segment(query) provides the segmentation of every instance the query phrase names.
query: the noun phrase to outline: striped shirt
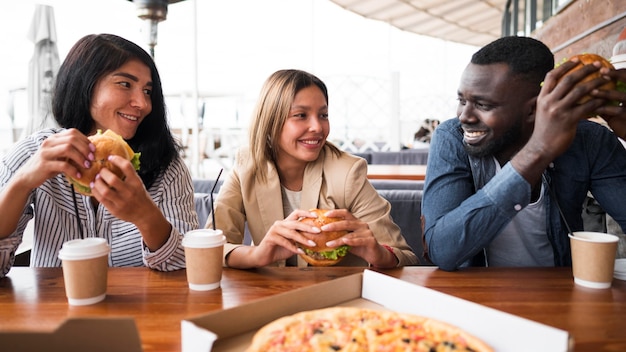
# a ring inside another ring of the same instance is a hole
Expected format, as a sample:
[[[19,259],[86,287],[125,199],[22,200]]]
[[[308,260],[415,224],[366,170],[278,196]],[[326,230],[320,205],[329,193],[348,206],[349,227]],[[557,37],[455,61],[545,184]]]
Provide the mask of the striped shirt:
[[[31,267],[57,267],[62,264],[57,254],[65,241],[80,238],[80,225],[85,237],[99,237],[106,238],[110,246],[109,265],[118,267],[127,266],[143,266],[162,271],[178,270],[185,267],[184,249],[181,244],[183,234],[187,231],[199,227],[194,204],[193,187],[190,173],[181,157],[177,157],[155,181],[148,191],[151,198],[172,226],[168,241],[158,250],[151,252],[144,244],[140,233],[135,225],[116,218],[101,203],[95,210],[91,204],[90,197],[75,193],[80,223],[77,219],[74,206],[74,197],[68,182],[62,174],[45,181],[41,186],[31,192],[15,232],[8,237],[0,240],[0,277],[5,276],[13,265],[15,252],[22,240],[23,233],[28,222],[34,217],[33,249],[31,255]],[[38,149],[44,140],[62,129],[48,129],[36,133],[18,142],[0,161],[0,190],[4,188],[14,174]]]

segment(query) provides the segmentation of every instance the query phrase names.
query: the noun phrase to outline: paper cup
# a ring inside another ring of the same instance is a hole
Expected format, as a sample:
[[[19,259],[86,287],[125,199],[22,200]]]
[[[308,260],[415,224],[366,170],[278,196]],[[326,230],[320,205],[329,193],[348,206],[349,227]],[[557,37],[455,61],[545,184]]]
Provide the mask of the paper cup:
[[[618,238],[619,237],[604,233],[580,231],[569,235],[571,248],[574,280],[576,284],[587,287],[601,289],[611,287],[614,271],[615,260]]]
[[[618,54],[611,57],[610,61],[615,68],[617,69],[626,68],[626,54]]]
[[[186,271],[189,288],[198,291],[205,291],[219,288],[223,270],[222,265],[223,247],[226,241],[225,237],[221,230],[203,229],[189,231],[185,234],[182,243],[185,249],[186,265]]]
[[[101,238],[88,238],[84,239],[66,241],[59,252],[59,257],[62,261],[63,272],[66,294],[69,305],[87,305],[96,303],[101,301],[106,297],[108,266],[108,256],[110,249],[105,239]]]
[[[626,280],[626,258],[620,258],[615,260],[614,273],[613,277],[616,279],[622,280]]]

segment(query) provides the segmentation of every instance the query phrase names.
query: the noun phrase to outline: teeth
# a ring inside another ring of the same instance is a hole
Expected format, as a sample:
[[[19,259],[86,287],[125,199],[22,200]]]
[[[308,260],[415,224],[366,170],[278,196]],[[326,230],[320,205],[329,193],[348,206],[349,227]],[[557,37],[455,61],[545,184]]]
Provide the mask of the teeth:
[[[121,116],[132,121],[136,121],[139,119],[136,117],[131,115],[127,115],[122,113],[120,113]]]
[[[477,137],[481,136],[485,134],[484,132],[476,131],[478,132],[473,132],[465,131],[464,134],[468,137]]]
[[[304,140],[302,141],[304,144],[315,145],[319,144],[319,141],[315,140],[316,141],[310,140]]]

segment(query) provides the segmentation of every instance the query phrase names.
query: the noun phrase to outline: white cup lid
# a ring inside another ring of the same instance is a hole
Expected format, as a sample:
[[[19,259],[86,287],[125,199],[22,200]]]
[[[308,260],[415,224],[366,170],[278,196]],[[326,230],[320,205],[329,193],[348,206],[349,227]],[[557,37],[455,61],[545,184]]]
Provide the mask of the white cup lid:
[[[603,243],[607,243],[618,242],[619,238],[617,236],[610,234],[597,232],[585,231],[579,231],[577,232],[573,232],[573,237],[571,233],[568,237],[587,242]]]
[[[195,230],[189,231],[185,234],[182,242],[183,246],[187,247],[198,248],[209,248],[224,245],[227,240],[223,234],[222,230],[204,229]]]
[[[90,237],[90,238],[71,240],[64,243],[61,250],[59,252],[59,258],[62,260],[78,260],[94,258],[106,255],[110,252],[109,246],[104,238],[100,238]]]

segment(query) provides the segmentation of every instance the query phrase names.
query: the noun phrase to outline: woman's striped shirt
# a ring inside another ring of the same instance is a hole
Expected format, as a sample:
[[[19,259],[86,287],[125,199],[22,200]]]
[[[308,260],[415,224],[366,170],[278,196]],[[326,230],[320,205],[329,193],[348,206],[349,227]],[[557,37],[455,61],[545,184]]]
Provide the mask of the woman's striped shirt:
[[[182,158],[178,157],[169,166],[155,181],[147,192],[172,226],[169,238],[163,246],[154,252],[150,252],[144,244],[140,233],[134,224],[115,218],[101,203],[95,210],[91,204],[90,198],[79,194],[75,194],[80,222],[77,220],[71,187],[63,175],[58,175],[45,181],[40,187],[32,191],[30,195],[15,232],[8,237],[0,240],[0,278],[7,274],[13,264],[15,252],[22,240],[24,230],[28,222],[34,217],[33,249],[31,255],[31,267],[54,267],[62,265],[57,255],[63,243],[69,240],[80,238],[79,223],[82,228],[85,237],[99,237],[106,238],[111,248],[109,259],[109,266],[146,266],[156,270],[167,271],[185,268],[184,250],[181,244],[182,236],[185,232],[199,227],[194,204],[193,187],[189,171]],[[0,162],[0,189],[4,188],[16,171],[37,151],[44,140],[62,129],[48,129],[34,134],[16,143]]]

